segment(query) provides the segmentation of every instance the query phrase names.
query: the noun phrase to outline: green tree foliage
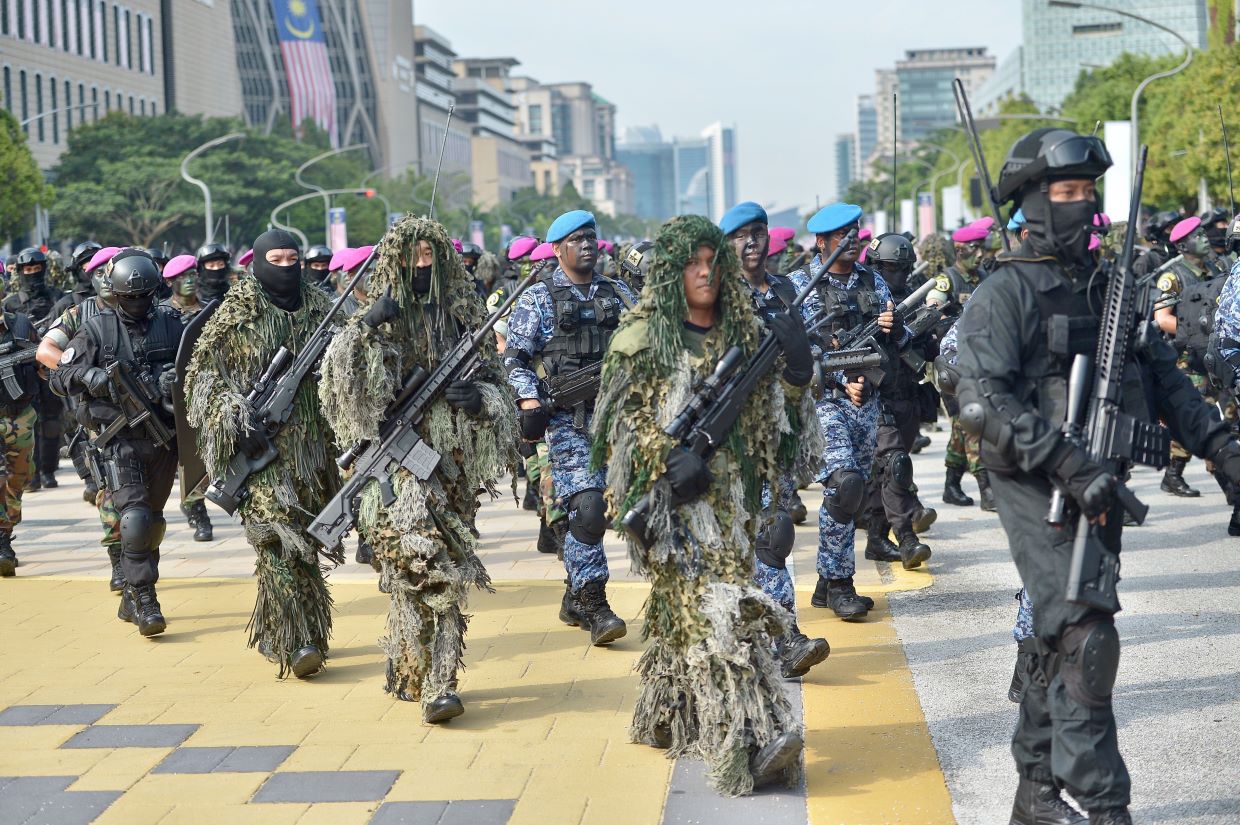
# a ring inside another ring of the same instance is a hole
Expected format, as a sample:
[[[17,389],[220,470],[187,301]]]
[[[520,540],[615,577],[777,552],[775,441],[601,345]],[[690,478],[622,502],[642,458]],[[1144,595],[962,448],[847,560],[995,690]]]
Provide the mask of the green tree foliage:
[[[1097,121],[1129,121],[1132,93],[1144,78],[1175,67],[1183,60],[1183,52],[1155,57],[1140,56],[1124,53],[1108,66],[1090,71],[1082,70],[1073,91],[1064,101],[1061,107],[1063,115],[1074,120],[1079,131],[1092,131]],[[1173,84],[1173,79],[1154,81],[1142,95],[1140,115],[1144,116],[1157,101],[1167,86]]]
[[[3,193],[0,197],[0,239],[10,240],[23,233],[34,224],[34,209],[37,204],[48,205],[52,195],[51,188],[46,185],[38,167],[28,148],[26,137],[22,131],[16,118],[6,110],[0,108],[0,179],[3,183]]]

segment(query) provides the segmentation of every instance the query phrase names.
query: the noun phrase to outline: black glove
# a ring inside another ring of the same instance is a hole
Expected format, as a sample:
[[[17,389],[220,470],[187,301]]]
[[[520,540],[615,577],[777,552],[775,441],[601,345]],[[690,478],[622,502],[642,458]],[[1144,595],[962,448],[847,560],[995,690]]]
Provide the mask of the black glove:
[[[1090,460],[1082,450],[1074,448],[1056,469],[1056,475],[1060,478],[1068,492],[1089,519],[1093,519],[1108,511],[1114,502],[1117,483],[1115,476],[1108,472],[1100,465]]]
[[[482,408],[482,395],[474,383],[458,379],[450,383],[444,392],[444,397],[450,405],[458,409],[463,410],[472,415],[478,415]]]
[[[671,486],[673,494],[673,504],[678,505],[689,502],[703,495],[710,487],[714,479],[706,463],[701,457],[682,448],[674,448],[668,456],[666,461],[667,471],[666,476]]]
[[[252,458],[256,458],[266,451],[268,443],[262,424],[251,414],[248,428],[239,429],[235,442],[237,450]]]
[[[82,371],[78,380],[87,393],[93,397],[103,397],[108,395],[110,382],[107,372],[99,367],[89,367]]]
[[[813,378],[813,358],[808,337],[801,317],[787,313],[775,313],[767,324],[779,342],[784,354],[785,360],[784,378],[788,383],[798,387],[808,385]]]
[[[388,295],[384,294],[379,297],[363,316],[363,323],[372,328],[376,328],[397,318],[400,311],[400,304]]]
[[[1240,484],[1240,443],[1231,438],[1211,457],[1216,472],[1220,472],[1233,484]]]
[[[170,368],[164,371],[159,377],[158,382],[158,388],[162,397],[166,399],[171,399],[177,382],[176,369]]]
[[[541,406],[530,409],[519,409],[518,418],[520,430],[523,439],[530,442],[536,442],[542,440],[546,432],[549,418],[545,409]]]

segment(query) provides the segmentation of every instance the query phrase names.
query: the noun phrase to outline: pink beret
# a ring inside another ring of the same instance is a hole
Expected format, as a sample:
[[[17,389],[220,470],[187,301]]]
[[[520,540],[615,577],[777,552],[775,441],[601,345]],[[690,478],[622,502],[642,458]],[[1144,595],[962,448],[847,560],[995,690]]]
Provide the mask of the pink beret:
[[[953,243],[969,243],[984,240],[988,234],[988,229],[977,226],[974,224],[968,224],[954,231],[951,236]]]
[[[1093,224],[1094,226],[1105,227],[1103,226],[1109,227],[1112,222],[1109,216],[1104,213],[1098,213],[1094,215]]]
[[[782,252],[787,248],[787,240],[780,238],[776,238],[772,236],[768,251],[768,258]]]
[[[599,247],[608,253],[609,255],[613,253],[615,248],[613,243],[609,241],[600,239],[598,242]]]
[[[538,246],[539,242],[537,238],[530,236],[520,236],[512,241],[508,250],[507,256],[510,261],[518,260],[528,255]]]
[[[864,228],[858,232],[857,238],[858,242],[864,242],[872,238],[872,230]]]
[[[196,261],[195,256],[188,254],[178,255],[169,260],[163,271],[163,276],[166,280],[175,278],[183,274],[196,266]]]
[[[1168,237],[1172,243],[1177,243],[1198,229],[1201,224],[1200,218],[1196,216],[1192,216],[1182,220],[1175,224]]]
[[[785,243],[795,237],[796,230],[789,227],[775,226],[769,228],[769,235],[773,242],[776,240],[783,240]]]
[[[345,247],[334,252],[329,263],[329,271],[337,271],[343,268],[344,261],[352,254],[353,248]]]
[[[107,262],[117,253],[121,251],[121,247],[112,246],[105,247],[97,251],[83,271],[89,273],[102,264]]]
[[[456,238],[452,238],[451,241],[453,247],[458,254],[463,252],[463,248],[462,244],[460,240]]]
[[[368,245],[355,248],[351,250],[348,256],[341,261],[343,270],[352,270],[360,265],[364,263],[374,249],[374,245]]]
[[[553,245],[549,242],[545,242],[536,246],[529,256],[532,263],[535,262],[553,258],[554,254]]]
[[[249,249],[240,256],[237,261],[238,265],[244,267],[249,265],[253,259],[254,255],[254,249]]]
[[[969,223],[968,226],[982,229],[988,232],[994,225],[994,218],[991,216],[985,216]]]

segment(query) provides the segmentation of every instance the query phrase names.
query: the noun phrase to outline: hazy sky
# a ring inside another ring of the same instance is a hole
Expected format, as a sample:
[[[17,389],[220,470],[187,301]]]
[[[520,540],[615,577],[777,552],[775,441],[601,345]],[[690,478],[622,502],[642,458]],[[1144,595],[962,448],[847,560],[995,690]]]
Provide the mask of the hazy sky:
[[[682,0],[627,0],[589,3],[543,0],[414,0],[415,21],[442,33],[462,57],[513,56],[523,64],[514,70],[544,82],[586,81],[616,106],[621,137],[626,126],[657,123],[665,138],[697,135],[703,127],[718,120],[737,129],[739,177],[738,198],[784,205],[813,206],[816,194],[826,198],[834,192],[834,135],[855,129],[855,95],[874,91],[874,69],[893,66],[905,49],[981,45],[1002,61],[1020,42],[1020,0],[762,0],[758,2]]]

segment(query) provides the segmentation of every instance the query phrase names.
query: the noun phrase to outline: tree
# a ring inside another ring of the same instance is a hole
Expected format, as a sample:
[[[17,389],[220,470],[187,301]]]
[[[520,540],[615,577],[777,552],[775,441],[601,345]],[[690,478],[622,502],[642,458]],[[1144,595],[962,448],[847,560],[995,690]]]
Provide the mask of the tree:
[[[1064,101],[1061,108],[1063,115],[1075,120],[1078,131],[1092,131],[1097,122],[1110,120],[1129,121],[1132,94],[1143,79],[1153,74],[1171,69],[1182,61],[1183,54],[1174,54],[1157,57],[1142,56],[1124,53],[1106,67],[1081,72],[1072,93]],[[1141,103],[1143,111],[1150,111],[1167,89],[1169,82],[1160,80],[1148,86],[1142,97]]]
[[[3,195],[0,199],[0,238],[10,241],[25,232],[34,222],[34,212],[36,205],[49,203],[53,194],[50,187],[45,184],[43,177],[27,145],[26,138],[15,117],[6,110],[0,109],[0,178],[3,182]]]
[[[99,180],[78,180],[67,183],[62,189],[62,205],[53,211],[59,233],[72,237],[88,237],[96,235],[115,243],[148,247],[162,240],[192,212],[193,207],[181,189],[183,183],[171,158],[147,158],[142,164],[129,161],[101,161],[98,170]]]

